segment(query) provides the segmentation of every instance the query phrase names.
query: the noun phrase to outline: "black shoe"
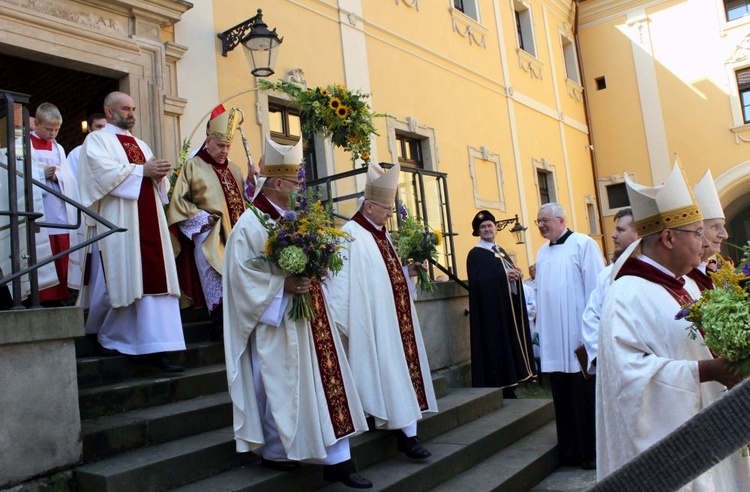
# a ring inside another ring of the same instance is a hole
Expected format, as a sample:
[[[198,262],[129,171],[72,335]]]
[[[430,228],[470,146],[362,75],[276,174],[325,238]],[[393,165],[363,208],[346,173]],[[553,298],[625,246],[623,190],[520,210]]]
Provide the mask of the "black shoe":
[[[374,487],[371,481],[359,475],[356,471],[354,463],[351,459],[337,464],[324,466],[323,479],[329,482],[339,482],[349,487],[363,489]]]
[[[287,472],[296,470],[296,469],[300,468],[299,462],[293,461],[280,461],[268,460],[262,457],[261,458],[261,465],[267,468],[279,471],[283,471]]]
[[[100,345],[99,344],[99,349],[98,351],[100,355],[107,357],[111,357],[123,355],[121,353],[116,350],[106,348]]]
[[[398,451],[404,452],[407,457],[411,459],[422,460],[430,457],[432,453],[420,444],[416,436],[412,437],[407,437],[401,430],[397,434],[397,447]]]
[[[172,362],[168,355],[164,354],[159,357],[157,367],[159,367],[162,371],[167,372],[184,372],[184,366],[177,364]]]
[[[580,466],[581,469],[586,470],[596,470],[596,459],[591,459],[589,460],[585,460]]]

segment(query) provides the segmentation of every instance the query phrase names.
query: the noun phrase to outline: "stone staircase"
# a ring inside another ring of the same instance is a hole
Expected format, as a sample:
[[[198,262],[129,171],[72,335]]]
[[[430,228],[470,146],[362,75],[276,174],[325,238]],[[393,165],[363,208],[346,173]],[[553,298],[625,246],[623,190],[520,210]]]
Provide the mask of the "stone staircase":
[[[83,465],[75,469],[77,491],[143,492],[163,490],[223,492],[270,491],[352,490],[340,485],[323,482],[321,466],[305,465],[290,474],[262,468],[254,454],[236,454],[232,434],[232,408],[227,391],[222,343],[205,342],[209,323],[194,314],[184,325],[188,349],[175,361],[186,365],[186,372],[178,374],[156,373],[126,357],[100,357],[95,355],[95,343],[91,338],[77,341],[80,410],[82,419]],[[443,377],[434,380],[440,412],[426,416],[419,424],[419,438],[434,455],[424,462],[414,462],[397,452],[394,433],[383,431],[368,432],[351,440],[352,452],[360,473],[374,482],[374,490],[443,491],[470,490],[529,490],[557,467],[554,415],[551,400],[503,400],[501,390],[477,388],[448,388]]]

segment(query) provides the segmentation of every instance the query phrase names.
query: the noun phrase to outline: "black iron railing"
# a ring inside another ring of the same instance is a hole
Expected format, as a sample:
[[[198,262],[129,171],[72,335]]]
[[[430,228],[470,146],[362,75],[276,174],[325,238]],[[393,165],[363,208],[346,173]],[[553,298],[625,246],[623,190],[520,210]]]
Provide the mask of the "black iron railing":
[[[446,173],[402,166],[397,195],[397,201],[408,208],[409,212],[433,229],[440,230],[443,234],[444,239],[437,261],[430,261],[430,275],[434,280],[441,275],[438,271],[468,290],[468,285],[456,276],[457,269],[454,245],[454,235],[452,225]],[[308,183],[308,187],[312,188],[323,201],[330,203],[334,217],[344,221],[348,220],[356,213],[358,199],[363,196],[367,169],[362,168],[325,177]],[[398,230],[399,215],[395,213],[388,226],[389,230]],[[379,163],[384,168],[391,168],[391,163]]]
[[[0,217],[8,217],[7,225],[0,222],[0,232],[9,229],[11,272],[0,272],[0,287],[10,283],[14,309],[23,309],[22,300],[22,277],[28,275],[30,292],[28,307],[39,307],[38,269],[62,257],[87,246],[109,235],[127,230],[113,224],[94,212],[56,190],[32,178],[32,166],[30,150],[29,128],[28,95],[0,90],[0,127],[6,130],[0,134],[0,152],[4,153],[5,161],[0,158],[0,169],[4,170],[7,176],[7,210],[3,209],[0,202]],[[93,236],[57,254],[37,260],[35,234],[38,228],[77,229],[82,225],[82,214],[86,214],[97,222],[103,224],[108,230],[101,234]],[[58,224],[36,221],[44,214],[34,210],[34,195],[35,187],[52,195],[77,208],[76,224]],[[26,229],[25,248],[22,248],[21,228],[24,224]],[[19,208],[19,179],[22,183],[23,203]],[[22,268],[23,260],[26,260],[27,266]],[[18,112],[21,121],[16,121]],[[18,162],[22,164],[19,170]]]

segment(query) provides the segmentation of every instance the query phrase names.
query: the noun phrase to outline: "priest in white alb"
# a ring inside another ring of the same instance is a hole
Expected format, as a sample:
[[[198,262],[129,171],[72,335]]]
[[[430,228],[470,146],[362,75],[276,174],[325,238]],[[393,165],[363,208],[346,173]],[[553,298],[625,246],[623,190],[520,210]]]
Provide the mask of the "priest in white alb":
[[[308,278],[290,276],[263,258],[268,232],[260,217],[273,222],[284,220],[284,213],[290,210],[290,199],[301,188],[298,176],[302,159],[301,142],[294,146],[279,145],[267,138],[264,177],[260,180],[253,203],[235,225],[227,241],[223,267],[224,313],[224,339],[229,390],[233,405],[235,442],[238,453],[253,451],[260,454],[262,465],[276,470],[289,471],[299,467],[299,461],[324,465],[324,479],[356,488],[370,488],[373,483],[357,474],[351,457],[348,438],[367,430],[367,425],[343,346],[336,330],[324,287]],[[316,318],[295,320],[289,318],[293,295],[311,293]]]
[[[90,259],[89,291],[83,294],[90,307],[86,328],[87,333],[98,333],[98,341],[105,350],[130,355],[161,354],[152,360],[164,370],[178,372],[184,368],[171,362],[165,352],[185,350],[179,307],[180,294],[173,252],[163,206],[167,198],[166,177],[172,165],[164,159],[157,160],[147,145],[129,132],[135,124],[135,103],[126,93],[114,92],[105,97],[104,106],[107,124],[103,130],[90,133],[84,142],[78,172],[81,203],[127,231],[110,235],[95,244]],[[89,224],[101,233],[107,230],[102,224]]]
[[[385,227],[393,212],[400,168],[398,164],[385,172],[377,163],[369,163],[363,201],[358,212],[341,228],[354,238],[346,252],[342,271],[332,279],[332,305],[339,328],[347,337],[350,362],[365,411],[373,417],[377,429],[397,429],[398,449],[413,459],[426,459],[432,454],[420,444],[417,438],[417,423],[425,412],[437,412],[437,406],[429,365],[415,306],[410,291],[411,278],[421,266],[412,262],[405,273]]]
[[[607,293],[600,322],[597,373],[597,478],[602,478],[612,473],[686,422],[741,380],[729,368],[723,359],[713,357],[699,334],[695,340],[688,335],[689,321],[674,318],[682,307],[700,296],[697,286],[685,282],[682,276],[701,263],[701,253],[705,243],[703,218],[680,168],[677,164],[663,186],[650,187],[637,184],[626,178],[626,188],[641,239],[633,243],[622,255],[613,268],[614,281]],[[738,450],[680,490],[734,492],[745,491],[750,483],[750,459],[743,457]]]

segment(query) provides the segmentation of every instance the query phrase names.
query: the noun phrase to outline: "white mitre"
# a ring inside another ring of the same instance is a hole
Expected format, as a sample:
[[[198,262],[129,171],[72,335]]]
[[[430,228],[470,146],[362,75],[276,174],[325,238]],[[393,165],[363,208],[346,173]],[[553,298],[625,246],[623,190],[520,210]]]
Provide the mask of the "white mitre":
[[[367,181],[365,186],[364,197],[366,199],[385,204],[393,204],[395,201],[398,184],[400,169],[400,164],[396,163],[393,167],[386,171],[378,164],[373,162],[369,164],[367,172]]]
[[[264,156],[264,175],[269,178],[285,177],[286,178],[297,179],[300,166],[303,160],[303,151],[301,138],[295,146],[278,144],[269,137],[266,137],[266,144]]]
[[[713,219],[717,218],[724,219],[725,215],[715,185],[711,172],[709,169],[694,187],[694,194],[704,219]]]

